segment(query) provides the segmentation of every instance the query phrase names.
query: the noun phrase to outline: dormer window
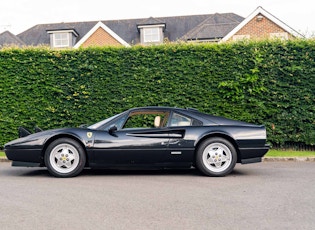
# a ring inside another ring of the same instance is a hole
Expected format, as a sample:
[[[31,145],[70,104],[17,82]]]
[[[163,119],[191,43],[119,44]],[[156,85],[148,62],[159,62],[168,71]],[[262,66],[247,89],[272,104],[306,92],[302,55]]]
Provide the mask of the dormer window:
[[[156,25],[138,25],[138,29],[140,33],[140,38],[141,44],[145,44],[143,45],[150,44],[159,44],[163,43],[164,38],[164,34],[165,24],[160,24]]]
[[[74,46],[76,42],[76,38],[78,37],[78,33],[74,30],[72,29],[70,30],[51,30],[46,32],[49,34],[50,34],[50,43],[52,48],[65,48],[72,47]]]
[[[140,43],[145,45],[154,44],[159,44],[163,43],[164,39],[164,32],[166,27],[166,23],[162,21],[150,17],[150,18],[145,20],[139,24],[137,24],[137,28],[140,34]]]

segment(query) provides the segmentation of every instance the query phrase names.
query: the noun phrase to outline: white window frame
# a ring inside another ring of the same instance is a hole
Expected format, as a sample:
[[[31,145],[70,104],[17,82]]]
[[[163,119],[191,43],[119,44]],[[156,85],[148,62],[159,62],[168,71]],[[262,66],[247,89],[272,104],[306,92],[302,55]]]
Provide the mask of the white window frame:
[[[56,33],[53,33],[53,46],[57,48],[68,47],[70,47],[70,33],[68,32],[60,32]],[[66,35],[66,38],[57,38],[57,35],[60,36]]]
[[[244,35],[233,35],[232,39],[234,40],[232,41],[236,41],[249,40],[250,39],[250,35],[246,34]]]
[[[289,38],[289,37],[288,33],[284,32],[280,32],[278,33],[270,33],[270,38],[275,39],[288,40]]]
[[[161,41],[160,34],[160,27],[145,27],[147,28],[143,28],[143,39],[144,43],[150,43],[159,42]]]

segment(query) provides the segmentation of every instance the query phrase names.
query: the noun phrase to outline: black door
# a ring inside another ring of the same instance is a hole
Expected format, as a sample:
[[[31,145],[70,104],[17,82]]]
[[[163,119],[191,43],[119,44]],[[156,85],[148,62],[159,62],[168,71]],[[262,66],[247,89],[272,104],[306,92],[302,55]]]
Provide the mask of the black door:
[[[159,129],[124,129],[116,131],[110,135],[108,131],[98,131],[95,133],[94,150],[94,159],[97,164],[108,165],[140,165],[149,164],[158,165],[164,162],[168,151],[169,133],[158,128]]]

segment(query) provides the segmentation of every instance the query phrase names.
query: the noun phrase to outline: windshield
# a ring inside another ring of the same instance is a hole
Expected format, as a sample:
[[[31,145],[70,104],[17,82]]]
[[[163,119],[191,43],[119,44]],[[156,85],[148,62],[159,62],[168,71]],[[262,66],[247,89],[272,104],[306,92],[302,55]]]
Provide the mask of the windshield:
[[[111,121],[122,114],[124,113],[120,113],[120,114],[115,115],[111,117],[101,121],[97,123],[87,127],[87,128],[92,129],[97,129],[107,123]]]

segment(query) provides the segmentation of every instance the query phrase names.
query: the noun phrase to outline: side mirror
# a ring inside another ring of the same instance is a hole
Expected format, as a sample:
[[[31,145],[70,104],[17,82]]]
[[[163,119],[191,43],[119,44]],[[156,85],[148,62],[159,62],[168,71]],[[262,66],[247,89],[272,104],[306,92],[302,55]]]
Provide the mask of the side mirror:
[[[111,126],[108,132],[109,132],[110,135],[113,135],[117,130],[117,126],[113,125],[115,126]]]

